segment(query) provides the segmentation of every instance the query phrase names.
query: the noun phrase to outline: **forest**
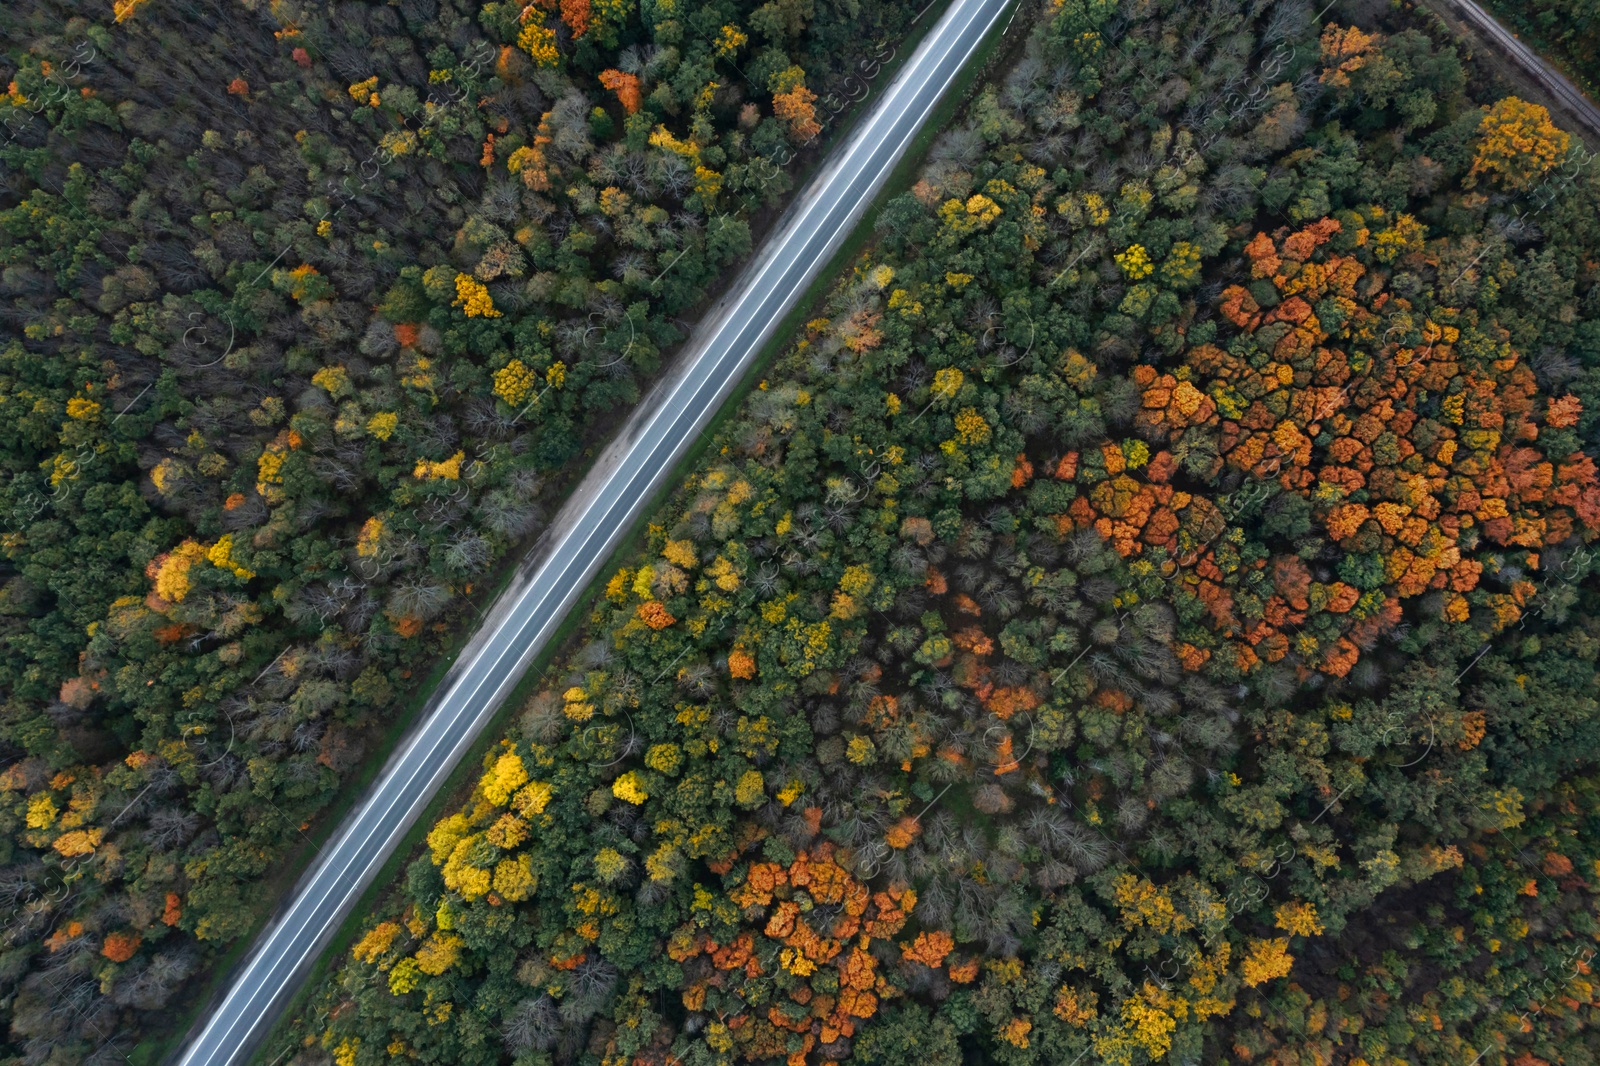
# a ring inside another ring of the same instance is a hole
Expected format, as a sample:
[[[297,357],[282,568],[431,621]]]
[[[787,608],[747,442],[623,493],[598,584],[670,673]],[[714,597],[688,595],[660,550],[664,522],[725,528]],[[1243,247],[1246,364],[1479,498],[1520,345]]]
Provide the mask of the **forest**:
[[[1597,1061],[1594,940],[1600,933],[1600,602],[1594,542],[1600,530],[1600,177],[1579,141],[1467,61],[1442,27],[1415,11],[1232,0],[1058,0],[878,217],[874,238],[648,525],[645,547],[615,566],[571,653],[523,705],[458,807],[436,823],[398,886],[269,1052],[306,1066],[417,1062],[663,1066],[850,1061],[872,1066],[1189,1063],[1546,1065]]]
[[[314,841],[318,818],[360,774],[525,546],[531,544],[609,426],[638,399],[696,314],[827,141],[828,126],[893,50],[918,10],[908,3],[847,0],[542,0],[538,3],[198,0],[24,1],[0,9],[0,521],[0,1059],[9,1063],[121,1063],[145,1035],[165,1036],[216,960],[250,931]]]
[[[1553,56],[1591,93],[1600,82],[1600,6],[1589,0],[1530,0],[1521,4],[1496,0],[1490,6],[1497,17],[1513,27],[1542,51]]]

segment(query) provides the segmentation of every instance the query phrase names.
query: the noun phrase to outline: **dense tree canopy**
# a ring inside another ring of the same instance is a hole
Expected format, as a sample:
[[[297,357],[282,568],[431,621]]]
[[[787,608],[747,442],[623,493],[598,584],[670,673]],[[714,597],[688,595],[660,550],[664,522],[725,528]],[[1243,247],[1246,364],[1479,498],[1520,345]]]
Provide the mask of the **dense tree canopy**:
[[[1548,51],[1592,93],[1600,81],[1600,7],[1591,0],[1530,0],[1524,3],[1511,3],[1504,0],[1491,0],[1490,7],[1495,15],[1520,31],[1535,46]]]
[[[793,160],[846,99],[842,80],[885,53],[915,10],[904,3],[566,0],[528,4],[448,0],[238,3],[135,0],[87,5],[29,0],[0,10],[0,317],[0,759],[0,875],[5,901],[0,1007],[6,1061],[121,1061],[149,1018],[170,1014],[176,990],[261,915],[271,877],[380,738],[417,681],[472,617],[464,599],[494,586],[502,559],[537,535],[592,444],[639,395],[720,275],[751,248],[752,232],[791,188]]]
[[[1316,25],[1301,5],[1064,0],[1048,6],[1025,48],[940,139],[915,184],[886,204],[872,250],[857,261],[649,526],[645,548],[613,572],[574,653],[525,705],[465,803],[434,827],[405,880],[283,1040],[298,1062],[732,1063],[1184,1063],[1592,1062],[1598,849],[1595,836],[1600,640],[1594,582],[1600,375],[1599,181],[1540,107],[1483,93],[1453,47],[1407,21]]]

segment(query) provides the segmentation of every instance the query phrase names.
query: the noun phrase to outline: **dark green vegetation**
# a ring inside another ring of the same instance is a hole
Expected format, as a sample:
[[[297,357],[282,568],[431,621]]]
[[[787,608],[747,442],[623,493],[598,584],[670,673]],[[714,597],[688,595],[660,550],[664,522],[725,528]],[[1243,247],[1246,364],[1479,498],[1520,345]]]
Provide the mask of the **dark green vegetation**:
[[[1518,2],[1492,0],[1486,6],[1522,36],[1527,42],[1561,63],[1577,78],[1584,89],[1592,95],[1600,88],[1600,5],[1593,0],[1522,0]]]
[[[435,826],[405,881],[299,1018],[293,1062],[354,1066],[389,1061],[660,1066],[727,1062],[1000,1063],[1587,1063],[1596,1060],[1590,968],[1600,885],[1600,592],[1594,584],[1600,437],[1600,180],[1539,108],[1486,93],[1449,44],[1405,23],[1315,26],[1299,4],[1070,1],[1047,12],[1021,60],[940,140],[920,180],[882,212],[875,249],[845,277],[650,525],[647,549],[613,574],[578,653],[527,703],[466,804]]]
[[[168,1018],[178,990],[257,920],[272,878],[472,615],[464,598],[494,584],[501,560],[536,535],[593,441],[633,402],[718,276],[751,247],[751,229],[792,185],[780,164],[817,137],[830,93],[911,20],[911,4],[835,2],[647,2],[246,4],[120,0],[114,7],[26,1],[0,11],[0,180],[0,512],[4,517],[0,589],[0,905],[7,927],[0,967],[6,1062],[120,1062],[153,1017]]]

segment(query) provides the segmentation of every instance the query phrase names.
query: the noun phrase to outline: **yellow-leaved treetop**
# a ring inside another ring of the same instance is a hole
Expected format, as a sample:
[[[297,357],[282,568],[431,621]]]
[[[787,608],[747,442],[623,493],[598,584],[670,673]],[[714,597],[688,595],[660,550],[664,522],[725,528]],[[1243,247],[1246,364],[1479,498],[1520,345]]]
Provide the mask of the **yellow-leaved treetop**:
[[[565,716],[575,721],[586,721],[593,717],[595,707],[589,702],[587,694],[581,687],[573,686],[566,690],[563,696],[564,704],[563,708]]]
[[[718,555],[707,569],[708,576],[712,578],[718,588],[724,591],[736,591],[740,586],[741,580],[733,564],[723,556]]]
[[[353,947],[352,954],[357,960],[370,964],[375,962],[388,951],[401,931],[401,927],[397,922],[386,921],[379,924],[365,934]]]
[[[670,775],[676,772],[682,764],[683,758],[682,751],[677,744],[669,743],[654,744],[646,753],[645,762],[648,767],[662,773]]]
[[[485,839],[498,848],[509,850],[518,847],[529,835],[528,822],[515,814],[507,813],[500,816],[485,832]]]
[[[457,961],[463,941],[460,937],[450,934],[434,933],[415,954],[417,968],[426,974],[437,976],[443,973]]]
[[[1148,276],[1155,271],[1144,245],[1134,244],[1113,257],[1126,276],[1134,281]]]
[[[59,808],[48,793],[40,792],[30,797],[27,809],[26,824],[29,829],[42,829],[52,827],[59,813]]]
[[[506,752],[497,759],[480,781],[480,788],[486,800],[497,806],[505,806],[517,790],[528,781],[529,776],[520,757],[513,752]]]
[[[373,415],[366,424],[366,429],[369,434],[382,441],[387,441],[393,434],[399,423],[398,413],[394,412],[380,412]]]
[[[206,557],[215,567],[229,571],[241,580],[249,580],[254,577],[254,573],[240,563],[233,555],[234,541],[232,533],[223,535],[206,553]]]
[[[1324,928],[1318,916],[1315,905],[1309,902],[1291,902],[1280,905],[1274,912],[1275,923],[1278,928],[1286,931],[1293,935],[1313,936],[1322,935]]]
[[[494,308],[493,301],[486,287],[468,274],[458,273],[455,279],[456,298],[453,305],[462,308],[467,317],[500,317],[500,312]]]
[[[630,860],[614,848],[607,847],[598,851],[594,857],[593,863],[597,876],[608,884],[618,882],[631,866]]]
[[[763,775],[759,771],[752,769],[743,773],[737,783],[735,793],[736,802],[743,807],[749,808],[757,806],[765,801],[765,787]]]
[[[969,234],[985,227],[1001,216],[1003,210],[993,199],[980,193],[970,196],[964,203],[958,199],[951,199],[942,204],[938,211],[939,216],[947,228],[958,234]]]
[[[322,388],[335,398],[339,398],[351,393],[353,389],[347,370],[342,365],[334,365],[321,368],[312,377],[313,383]]]
[[[1181,933],[1191,928],[1193,924],[1189,917],[1177,909],[1168,890],[1156,885],[1148,879],[1124,873],[1114,884],[1115,898],[1121,910],[1123,924],[1130,929],[1146,927],[1161,935]]]
[[[514,359],[494,374],[494,394],[512,407],[520,406],[529,396],[537,386],[538,380],[536,373],[520,360]]]
[[[52,846],[64,858],[74,858],[92,853],[99,846],[104,831],[95,827],[89,829],[75,829],[62,834],[53,841]]]
[[[667,542],[662,551],[662,556],[676,566],[686,569],[694,568],[698,562],[698,558],[693,541],[685,539]]]
[[[959,368],[947,367],[936,371],[931,388],[934,395],[939,398],[948,399],[954,398],[965,382],[965,375]]]
[[[1506,188],[1516,190],[1528,188],[1566,156],[1571,140],[1571,136],[1554,125],[1546,108],[1509,95],[1487,109],[1480,125],[1470,177],[1486,174],[1494,177]]]
[[[534,781],[520,789],[513,798],[512,807],[525,817],[532,817],[542,814],[553,795],[553,788],[549,783]]]
[[[531,866],[531,856],[526,852],[512,858],[502,859],[496,864],[493,877],[493,891],[503,899],[515,902],[529,898],[537,888],[538,879]]]
[[[121,23],[131,17],[135,12],[147,0],[115,0],[113,7],[114,22]]]
[[[101,410],[101,405],[93,400],[83,397],[75,397],[68,400],[66,406],[66,412],[71,419],[84,421],[91,420],[98,416]]]
[[[612,791],[616,797],[634,805],[640,805],[650,798],[637,771],[629,771],[618,778],[613,782]]]
[[[954,422],[958,441],[964,445],[982,444],[988,440],[991,434],[991,428],[985,419],[972,407],[962,408],[955,417]]]
[[[190,585],[189,573],[194,564],[206,557],[206,549],[196,541],[186,540],[171,552],[159,557],[151,564],[154,569],[155,592],[159,597],[172,603],[181,602],[188,592]]]
[[[748,42],[748,35],[735,25],[724,25],[716,41],[716,51],[719,56],[724,57],[732,56],[739,48]]]
[[[557,46],[556,33],[539,21],[529,21],[519,32],[517,44],[526,53],[541,67],[555,67],[559,62],[560,56]]]
[[[444,479],[449,480],[458,480],[460,476],[460,467],[464,457],[464,451],[459,451],[447,459],[435,462],[421,459],[414,468],[413,476],[420,480]]]
[[[438,822],[426,838],[434,865],[441,865],[453,851],[456,845],[468,832],[469,824],[465,815],[458,812]]]
[[[359,557],[371,557],[376,555],[385,529],[385,522],[383,516],[373,515],[366,520],[360,530],[356,542],[356,552]]]
[[[485,843],[479,835],[475,834],[459,839],[440,871],[446,887],[468,900],[481,898],[490,891],[492,875],[491,871],[478,865],[481,844]]]

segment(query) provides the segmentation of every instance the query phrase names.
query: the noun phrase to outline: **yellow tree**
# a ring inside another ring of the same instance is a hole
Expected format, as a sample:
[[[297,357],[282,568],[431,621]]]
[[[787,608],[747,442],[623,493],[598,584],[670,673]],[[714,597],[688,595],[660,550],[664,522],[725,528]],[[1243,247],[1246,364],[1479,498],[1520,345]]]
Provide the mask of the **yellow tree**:
[[[599,79],[602,85],[616,94],[626,113],[632,115],[639,111],[642,104],[642,96],[639,77],[614,69],[609,69],[601,72]]]
[[[1526,189],[1564,157],[1570,144],[1570,136],[1552,123],[1549,113],[1545,107],[1510,96],[1499,101],[1487,109],[1479,131],[1470,177],[1486,174],[1496,177],[1505,188],[1515,190]]]

